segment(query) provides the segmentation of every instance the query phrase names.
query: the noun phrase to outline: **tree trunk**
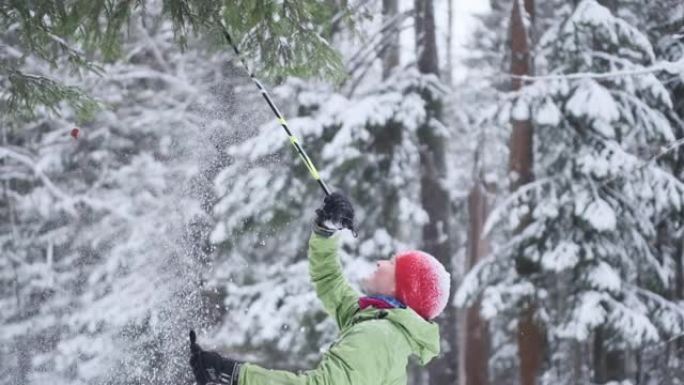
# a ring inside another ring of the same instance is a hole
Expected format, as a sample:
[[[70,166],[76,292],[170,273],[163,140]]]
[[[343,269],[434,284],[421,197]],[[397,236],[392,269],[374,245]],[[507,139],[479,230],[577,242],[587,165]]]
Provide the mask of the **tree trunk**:
[[[15,350],[16,354],[16,384],[29,384],[29,376],[32,369],[31,360],[31,350],[29,346],[31,339],[27,333],[16,338]]]
[[[602,384],[611,381],[621,381],[626,379],[626,358],[624,350],[609,350],[605,344],[608,339],[607,332],[602,326],[596,329],[594,340],[594,363],[593,367],[594,375],[593,383]]]
[[[675,297],[680,301],[684,300],[684,240],[679,240],[676,245],[674,256],[676,267],[675,278],[676,282],[675,287]],[[680,359],[684,360],[684,336],[679,336],[676,340],[675,348],[678,356]]]
[[[623,350],[611,350],[605,345],[608,338],[607,334],[610,332],[605,329],[599,328],[596,333],[594,341],[594,368],[595,382],[600,383],[604,383],[610,381],[621,381],[627,379],[628,376],[626,363],[627,359],[627,352]],[[598,0],[598,3],[609,9],[613,14],[617,14],[618,4],[617,0]]]
[[[543,353],[545,338],[540,326],[535,322],[536,304],[530,301],[525,304],[519,320],[517,338],[521,385],[535,385],[542,365]],[[512,8],[510,28],[511,48],[511,74],[515,76],[533,75],[530,54],[530,36],[526,22],[527,17],[532,22],[534,14],[534,0],[515,0]],[[521,186],[531,182],[534,178],[533,171],[533,127],[530,120],[518,120],[512,119],[513,130],[510,141],[509,173],[511,180],[511,190],[515,191]],[[521,256],[516,262],[519,274],[526,275],[534,273],[534,266]],[[523,85],[522,79],[514,77],[512,81],[512,90],[520,90]],[[529,221],[523,221],[516,231],[517,234],[527,225]]]
[[[677,237],[675,232],[672,240],[674,249],[673,255],[675,266],[675,278],[674,297],[680,301],[684,301],[684,240],[681,236]],[[680,83],[671,89],[672,99],[674,103],[674,111],[678,119],[684,119],[684,84]],[[680,181],[684,181],[684,147],[679,147],[677,157],[678,161],[675,167],[674,174],[678,177]],[[684,360],[684,334],[676,339],[675,348],[675,353],[679,359]],[[676,133],[678,139],[684,138],[684,127],[679,126]],[[684,17],[679,24],[680,28],[684,30]],[[676,29],[673,27],[671,33],[674,35]],[[684,42],[684,37],[679,39]]]
[[[571,342],[573,351],[572,353],[573,361],[573,377],[575,385],[580,385],[584,383],[583,370],[584,366],[583,353],[583,343],[578,341]]]
[[[453,85],[453,11],[454,13],[453,6],[454,1],[447,1],[447,22],[446,45],[446,63],[445,80],[448,85]]]
[[[487,323],[480,315],[479,301],[467,310],[464,332],[465,345],[460,356],[460,360],[464,360],[465,378],[461,383],[467,385],[488,385],[489,336]],[[488,253],[488,243],[481,237],[488,209],[485,190],[478,180],[471,190],[468,198],[469,220],[468,249],[468,269],[472,268],[478,261]]]
[[[679,300],[684,300],[684,241],[680,240],[679,242],[675,241],[676,243],[674,255],[676,268],[675,275],[675,297]]]
[[[417,63],[419,71],[424,74],[432,74],[439,75],[438,57],[437,50],[433,0],[415,0],[415,23],[416,37]]]
[[[445,152],[446,154],[445,139],[431,122],[435,120],[442,121],[442,101],[438,95],[433,95],[430,89],[422,89],[422,96],[426,103],[427,116],[425,121],[418,129],[418,138],[420,142],[421,202],[430,220],[422,229],[424,251],[433,255],[445,266],[448,271],[452,271],[451,264],[450,229],[449,221],[450,211],[450,197],[444,185],[446,171]],[[429,366],[429,383],[436,385],[455,385],[457,380],[457,369],[458,363],[456,353],[457,344],[456,331],[457,320],[455,308],[449,303],[444,312],[437,320],[440,327],[442,342],[442,354]],[[418,70],[422,74],[431,74],[439,76],[433,4],[431,0],[415,0],[415,18],[417,61]],[[456,287],[452,284],[452,294]]]
[[[518,353],[520,361],[520,379],[522,385],[535,385],[537,378],[542,365],[545,337],[541,328],[536,322],[534,318],[536,311],[536,306],[532,303],[527,303],[522,311],[519,321],[517,337],[518,347]]]
[[[443,185],[445,171],[445,159],[444,138],[438,135],[429,127],[423,127],[418,130],[421,143],[420,157],[421,167],[421,200],[422,206],[429,216],[430,220],[423,228],[423,250],[435,256],[451,273],[451,257],[449,216],[450,202],[449,196]],[[456,331],[457,319],[455,307],[448,303],[444,313],[437,319],[440,329],[443,350],[441,355],[430,367],[430,384],[439,385],[455,385],[457,380],[457,368],[458,362],[456,352],[457,340]],[[455,290],[455,285],[451,284],[451,299]]]
[[[392,71],[399,65],[400,59],[398,26],[395,28],[388,28],[383,31],[382,41],[387,43],[387,47],[382,54],[382,76],[383,80],[388,78]],[[383,26],[398,16],[398,0],[382,0],[382,16]]]
[[[533,74],[530,57],[530,45],[529,36],[525,22],[525,15],[533,15],[533,0],[525,0],[525,10],[521,9],[521,0],[516,0],[513,5],[511,17],[511,74],[515,76],[512,80],[512,91],[522,89],[523,81],[518,77]],[[509,165],[510,175],[512,179],[511,190],[515,191],[521,186],[530,182],[534,179],[533,172],[533,128],[530,120],[518,120],[512,119],[513,129],[510,144]]]
[[[399,41],[399,27],[400,23],[395,23],[398,16],[398,0],[382,0],[382,23],[383,27],[381,41],[386,44],[384,49],[381,49],[380,57],[382,62],[382,77],[385,81],[399,65],[400,60]],[[374,142],[373,151],[378,154],[391,158],[396,147],[401,144],[402,136],[402,129],[401,125],[395,122],[388,122],[383,126],[370,130],[374,135]],[[401,226],[393,219],[398,216],[397,196],[397,192],[390,189],[383,192],[384,199],[382,208],[383,218],[387,224],[387,230],[394,235],[398,234]],[[378,165],[384,170],[388,170],[388,166],[387,162],[380,161]]]

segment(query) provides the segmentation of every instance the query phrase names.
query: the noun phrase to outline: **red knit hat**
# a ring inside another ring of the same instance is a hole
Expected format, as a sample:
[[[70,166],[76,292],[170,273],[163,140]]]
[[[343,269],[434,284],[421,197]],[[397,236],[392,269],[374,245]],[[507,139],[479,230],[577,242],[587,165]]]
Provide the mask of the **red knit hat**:
[[[450,293],[450,276],[442,264],[433,256],[420,251],[407,251],[395,255],[396,297],[428,321],[436,317],[445,309]]]

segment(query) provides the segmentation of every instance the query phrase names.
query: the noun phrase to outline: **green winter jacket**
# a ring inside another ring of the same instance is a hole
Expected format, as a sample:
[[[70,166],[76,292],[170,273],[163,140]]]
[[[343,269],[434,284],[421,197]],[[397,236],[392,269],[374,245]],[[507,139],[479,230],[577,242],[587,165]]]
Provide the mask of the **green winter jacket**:
[[[377,309],[370,307],[360,311],[358,304],[359,293],[349,286],[343,275],[337,252],[337,241],[335,237],[327,238],[314,233],[309,240],[309,267],[311,279],[327,313],[335,319],[340,331],[339,336],[324,355],[317,368],[297,374],[285,371],[266,369],[254,364],[243,364],[240,369],[238,385],[406,385],[406,368],[409,355],[416,355],[423,366],[439,353],[439,329],[436,323],[426,321],[411,309]]]

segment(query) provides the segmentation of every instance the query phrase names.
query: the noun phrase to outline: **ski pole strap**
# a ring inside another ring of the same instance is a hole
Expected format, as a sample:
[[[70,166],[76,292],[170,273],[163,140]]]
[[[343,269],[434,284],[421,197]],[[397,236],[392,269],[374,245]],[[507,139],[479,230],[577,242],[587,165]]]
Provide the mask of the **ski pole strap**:
[[[278,122],[283,128],[288,136],[290,141],[312,177],[316,180],[326,195],[330,195],[330,191],[325,183],[321,178],[319,173],[308,155],[300,144],[296,136],[290,130],[285,119],[280,112],[273,101],[265,88],[250,70],[247,64],[223,23],[219,21],[219,24],[228,43],[233,49],[236,55],[240,60],[243,66],[257,87],[263,97],[276,117]]]

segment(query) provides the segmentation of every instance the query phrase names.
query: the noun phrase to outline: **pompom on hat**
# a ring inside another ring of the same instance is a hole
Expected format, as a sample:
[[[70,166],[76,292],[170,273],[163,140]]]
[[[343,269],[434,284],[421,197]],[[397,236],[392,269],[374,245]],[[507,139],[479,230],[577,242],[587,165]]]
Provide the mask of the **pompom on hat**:
[[[430,320],[438,316],[445,309],[450,293],[450,276],[442,264],[433,256],[424,252],[412,250],[399,253],[395,257],[396,298],[401,301],[425,319]]]

